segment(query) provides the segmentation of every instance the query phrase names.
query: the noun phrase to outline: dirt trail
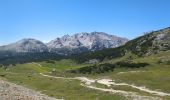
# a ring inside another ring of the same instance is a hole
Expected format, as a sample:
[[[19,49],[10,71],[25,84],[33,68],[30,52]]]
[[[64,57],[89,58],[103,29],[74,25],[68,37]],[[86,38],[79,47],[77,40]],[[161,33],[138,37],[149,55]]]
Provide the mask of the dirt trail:
[[[90,85],[85,85],[81,83],[81,87],[82,86],[93,89],[101,91],[113,93],[114,95],[114,93],[118,93],[123,95],[128,98],[130,98],[128,100],[131,98],[133,100],[164,100],[158,97],[144,96],[138,94],[134,92],[129,92],[118,90],[108,89],[95,87]]]
[[[139,90],[153,94],[160,96],[169,96],[169,94],[161,92],[150,90],[145,88],[139,87],[132,85],[131,85],[124,83],[114,83],[112,80],[108,79],[89,79],[85,77],[78,77],[72,78],[56,77],[48,75],[47,75],[40,73],[42,75],[48,77],[59,79],[68,79],[75,80],[79,80],[83,83],[79,84],[85,87],[97,90],[104,91],[104,92],[117,93],[122,94],[127,97],[133,98],[133,100],[162,100],[162,99],[158,97],[144,96],[140,95],[135,92],[131,92],[120,90],[109,89],[103,88],[99,88],[92,85],[92,83],[96,82],[101,84],[109,86],[114,85],[124,85],[131,86],[133,88],[139,89]]]
[[[34,62],[31,63],[37,65],[40,67],[42,67],[42,65],[38,63]]]
[[[69,78],[62,77],[58,77],[47,75],[40,73],[40,75],[53,78],[60,79],[64,79],[75,80],[79,80],[83,82],[87,85],[91,85],[92,82],[93,84],[96,80],[89,79],[85,77],[81,77]]]
[[[103,79],[96,81],[101,84],[103,84],[109,86],[113,85],[122,86],[130,86],[130,87],[138,89],[138,90],[146,92],[152,94],[160,96],[170,96],[170,94],[168,93],[166,93],[158,91],[151,90],[147,88],[143,87],[139,87],[139,86],[132,85],[125,83],[116,83],[113,81],[109,79]]]
[[[129,71],[125,72],[120,72],[116,74],[120,74],[131,73],[136,73],[147,72],[145,71]]]

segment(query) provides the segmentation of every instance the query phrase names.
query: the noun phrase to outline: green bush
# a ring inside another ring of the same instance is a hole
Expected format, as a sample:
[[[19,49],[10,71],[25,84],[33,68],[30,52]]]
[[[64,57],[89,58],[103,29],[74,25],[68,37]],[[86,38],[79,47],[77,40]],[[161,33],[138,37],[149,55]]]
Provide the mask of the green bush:
[[[121,62],[117,62],[116,65],[120,67],[134,68],[138,68],[147,66],[148,65],[150,64],[146,63],[136,63],[124,61],[119,61]]]
[[[137,68],[144,67],[150,64],[146,63],[135,63],[124,61],[120,61],[122,62],[118,62],[114,64],[107,63],[103,64],[96,65],[83,67],[75,70],[70,70],[67,72],[75,73],[90,74],[98,74],[111,71],[115,71],[113,70],[117,67],[118,69],[118,67],[133,68]]]
[[[96,74],[98,74],[110,71],[113,71],[115,67],[115,65],[113,64],[105,63],[107,64],[103,64],[90,66],[83,67],[76,70],[70,70],[69,72],[73,73],[77,73],[88,74],[93,74],[91,73]]]

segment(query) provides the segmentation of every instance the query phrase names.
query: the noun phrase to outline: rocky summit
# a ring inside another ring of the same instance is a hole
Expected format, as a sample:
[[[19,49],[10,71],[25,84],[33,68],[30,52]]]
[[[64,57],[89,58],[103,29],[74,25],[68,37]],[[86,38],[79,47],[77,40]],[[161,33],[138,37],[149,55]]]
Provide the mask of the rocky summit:
[[[36,52],[43,52],[48,51],[48,47],[42,42],[38,40],[32,39],[23,39],[19,41],[8,45],[2,46],[0,47],[0,51],[17,52],[15,53],[26,52],[26,53],[29,52],[33,53]]]
[[[116,35],[110,35],[106,33],[102,32],[93,32],[89,33],[83,32],[85,33],[78,33],[74,35],[71,36],[67,35],[64,36],[60,38],[55,38],[57,39],[50,41],[51,42],[47,43],[48,49],[49,47],[50,52],[62,52],[64,48],[65,49],[66,49],[70,51],[76,52],[91,51],[100,50],[106,48],[114,48],[120,46],[124,44],[128,41],[128,39],[115,36]]]

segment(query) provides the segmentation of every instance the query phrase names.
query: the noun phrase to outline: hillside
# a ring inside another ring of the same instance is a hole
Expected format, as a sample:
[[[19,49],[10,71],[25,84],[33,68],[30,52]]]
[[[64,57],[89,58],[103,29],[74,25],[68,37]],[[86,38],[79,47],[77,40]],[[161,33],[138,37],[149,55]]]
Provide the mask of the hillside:
[[[170,100],[170,87],[169,82],[170,82],[169,78],[170,72],[169,74],[170,66],[169,68],[170,60],[170,50],[166,51],[162,51],[157,54],[151,55],[146,56],[148,57],[138,57],[131,59],[127,56],[121,58],[117,58],[105,61],[95,64],[78,64],[71,59],[55,60],[51,60],[47,61],[18,64],[6,67],[2,66],[0,68],[0,77],[14,83],[29,87],[29,88],[40,91],[44,94],[57,98],[63,98],[67,100],[76,100],[74,99],[83,100],[93,100],[97,99],[106,100],[114,100],[112,99],[119,100]],[[127,63],[121,63],[119,62],[130,61]],[[70,70],[77,72],[75,73],[70,72]],[[112,66],[116,64],[118,66]]]
[[[147,35],[141,36],[128,42],[124,45],[116,48],[106,49],[94,52],[83,53],[80,55],[74,55],[73,58],[74,59],[79,62],[84,62],[93,59],[97,59],[101,61],[105,59],[108,59],[120,57],[126,56],[125,55],[130,53],[134,54],[138,56],[146,56],[159,53],[161,51],[165,51],[170,50],[170,28],[165,28],[160,30],[151,32],[146,34]]]

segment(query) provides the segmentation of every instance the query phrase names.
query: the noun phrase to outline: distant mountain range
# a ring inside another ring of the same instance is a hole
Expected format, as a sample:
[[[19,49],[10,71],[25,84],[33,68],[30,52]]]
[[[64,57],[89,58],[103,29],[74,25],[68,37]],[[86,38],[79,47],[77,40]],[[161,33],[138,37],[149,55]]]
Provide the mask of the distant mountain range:
[[[18,41],[18,42],[3,46],[0,47],[0,52],[4,52],[19,53],[35,53],[48,52],[60,54],[64,55],[81,53],[82,52],[100,50],[106,48],[114,48],[120,46],[124,44],[128,41],[128,39],[119,37],[105,33],[101,32],[93,32],[91,33],[78,33],[72,36],[66,35],[60,38],[55,38],[57,39],[53,40],[46,44],[38,40],[32,39],[25,39]]]
[[[5,46],[1,46],[0,49],[0,64],[5,64],[5,65],[18,63],[22,63],[36,61],[42,61],[52,59],[57,59],[70,58],[80,63],[86,62],[90,60],[94,60],[101,61],[105,59],[111,59],[119,57],[122,57],[129,54],[134,55],[141,57],[142,56],[146,56],[169,50],[170,50],[170,27],[155,31],[153,31],[146,34],[135,39],[128,41],[128,39],[119,37],[113,35],[109,35],[105,33],[101,32],[83,33],[79,33],[71,36],[67,35],[64,36],[51,41],[49,43],[45,44],[43,42],[33,39],[24,39],[17,42]],[[75,55],[70,55],[73,54]]]

